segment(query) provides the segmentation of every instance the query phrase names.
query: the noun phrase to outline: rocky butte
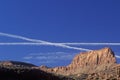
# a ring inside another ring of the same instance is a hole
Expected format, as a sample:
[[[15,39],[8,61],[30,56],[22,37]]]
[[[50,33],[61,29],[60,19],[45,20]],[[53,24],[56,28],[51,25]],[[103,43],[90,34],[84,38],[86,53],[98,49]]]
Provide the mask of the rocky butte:
[[[0,80],[7,80],[9,79],[3,79],[4,77],[9,77],[6,75],[10,74],[11,75],[9,80],[17,80],[17,79],[24,80],[57,80],[120,80],[120,64],[117,64],[116,61],[115,55],[113,51],[109,48],[102,48],[104,49],[90,51],[86,52],[82,52],[78,54],[75,56],[70,64],[66,66],[62,66],[53,68],[49,68],[45,66],[42,66],[38,67],[31,64],[29,64],[18,62],[8,62],[10,61],[4,62],[0,62],[0,74],[3,75],[1,79],[1,76],[0,76]],[[18,76],[14,78],[13,77],[13,76]]]
[[[71,75],[81,73],[90,73],[97,72],[103,70],[108,67],[112,66],[112,65],[116,64],[116,59],[113,51],[109,48],[103,48],[105,49],[91,51],[85,52],[81,52],[81,53],[76,55],[71,63],[72,64],[67,65],[69,66],[64,66],[52,68],[49,68],[41,66],[40,69],[48,72],[62,75]]]
[[[77,80],[93,80],[97,78],[102,79],[108,79],[112,77],[112,79],[114,78],[116,80],[120,80],[120,65],[116,63],[116,58],[114,53],[111,49],[106,47],[107,48],[104,48],[99,50],[95,50],[86,52],[82,52],[78,54],[73,58],[72,62],[68,66],[64,66],[52,68],[48,68],[44,66],[42,66],[41,65],[40,70],[42,70],[46,72],[53,73],[57,75],[61,75],[74,78]],[[92,76],[89,76],[90,75]],[[101,76],[103,77],[100,77]]]

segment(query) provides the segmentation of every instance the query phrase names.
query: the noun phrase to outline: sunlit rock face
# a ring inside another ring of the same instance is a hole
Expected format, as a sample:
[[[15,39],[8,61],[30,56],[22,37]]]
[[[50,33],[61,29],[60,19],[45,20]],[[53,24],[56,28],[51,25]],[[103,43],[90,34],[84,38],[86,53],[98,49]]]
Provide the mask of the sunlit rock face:
[[[105,49],[91,51],[87,52],[83,52],[75,56],[75,57],[72,62],[69,66],[70,67],[74,68],[78,67],[93,66],[103,64],[107,64],[112,63],[110,64],[114,63],[112,64],[116,63],[116,59],[113,51],[109,48],[103,48]]]
[[[102,48],[104,49],[90,51],[86,52],[82,52],[79,54],[78,54],[74,57],[72,62],[68,66],[64,66],[52,68],[43,68],[41,67],[42,70],[58,74],[67,75],[81,73],[85,73],[89,72],[90,73],[96,71],[104,70],[106,67],[110,67],[112,65],[116,64],[116,59],[113,51],[109,48]]]

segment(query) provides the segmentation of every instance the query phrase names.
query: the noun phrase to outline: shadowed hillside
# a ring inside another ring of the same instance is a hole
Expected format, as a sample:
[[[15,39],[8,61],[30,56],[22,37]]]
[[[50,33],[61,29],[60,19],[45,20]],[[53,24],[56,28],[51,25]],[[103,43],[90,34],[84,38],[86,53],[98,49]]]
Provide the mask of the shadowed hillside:
[[[20,65],[0,65],[0,80],[44,80],[42,79],[47,80],[51,80],[55,79],[56,80],[60,80],[60,79],[52,74],[36,69],[33,69],[32,67]]]

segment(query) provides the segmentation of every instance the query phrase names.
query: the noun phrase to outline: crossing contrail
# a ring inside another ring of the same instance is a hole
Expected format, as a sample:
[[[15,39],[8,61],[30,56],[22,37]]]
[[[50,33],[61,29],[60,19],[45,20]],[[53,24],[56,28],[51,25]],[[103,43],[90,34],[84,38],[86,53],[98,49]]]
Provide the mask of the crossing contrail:
[[[32,45],[37,46],[43,45],[46,46],[53,46],[60,47],[64,48],[77,50],[86,51],[91,51],[91,49],[82,48],[76,47],[71,47],[74,46],[84,45],[87,46],[93,46],[104,45],[119,46],[120,46],[120,43],[78,43],[80,42],[72,43],[67,43],[69,42],[63,43],[55,43],[41,40],[28,38],[26,37],[16,35],[5,33],[0,32],[0,36],[8,37],[13,38],[24,40],[29,42],[0,42],[0,46],[8,45],[6,46],[13,45],[29,45],[34,46]],[[120,56],[118,55],[114,55],[117,57],[115,58],[120,58]]]
[[[87,51],[92,51],[90,49],[82,48],[74,47],[62,44],[49,42],[41,40],[33,39],[21,36],[10,34],[0,32],[0,36],[2,36],[14,38],[23,40],[36,43],[36,44],[40,44],[40,43],[45,45],[52,46],[60,47],[70,49],[78,50]],[[25,46],[25,43],[11,43],[13,44],[9,43],[1,43],[1,45],[18,45],[22,44],[23,45],[24,44]],[[27,43],[27,45],[28,45],[28,44]],[[30,43],[30,45],[31,45],[31,44]]]
[[[82,48],[69,46],[65,45],[57,44],[54,43],[50,45],[51,44],[41,43],[28,43],[20,42],[22,43],[18,42],[20,43],[0,43],[1,46],[5,46],[6,45],[7,46],[14,45],[12,46],[17,45],[27,45],[34,46],[32,45],[37,46],[42,46],[40,45],[47,46],[53,46],[65,48],[78,50],[87,51],[92,51],[90,49]]]

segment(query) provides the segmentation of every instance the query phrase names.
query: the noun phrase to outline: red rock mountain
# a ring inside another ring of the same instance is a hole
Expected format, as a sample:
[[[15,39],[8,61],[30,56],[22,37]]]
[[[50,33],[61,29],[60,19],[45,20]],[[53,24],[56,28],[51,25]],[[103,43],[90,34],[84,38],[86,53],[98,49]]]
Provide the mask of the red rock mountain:
[[[62,75],[79,74],[77,73],[90,73],[103,70],[107,67],[111,66],[112,65],[116,64],[116,59],[113,51],[109,48],[103,48],[105,49],[91,51],[87,52],[82,52],[74,57],[73,61],[67,66],[57,67],[53,68],[49,68],[41,66],[40,69],[41,69],[48,72],[53,73],[59,74]]]
[[[93,66],[102,64],[115,63],[116,63],[116,59],[114,54],[112,50],[109,48],[103,48],[105,49],[91,51],[87,52],[83,52],[75,56],[75,57],[72,62],[69,66],[69,67],[74,68],[78,67]]]
[[[113,51],[109,48],[103,48],[105,49],[91,51],[87,52],[82,52],[74,57],[72,62],[68,66],[64,66],[52,68],[47,68],[49,67],[45,66],[38,67],[28,63],[13,61],[0,61],[0,80],[35,80],[33,79],[38,80],[120,80],[120,64],[118,64],[116,63],[116,59]]]

